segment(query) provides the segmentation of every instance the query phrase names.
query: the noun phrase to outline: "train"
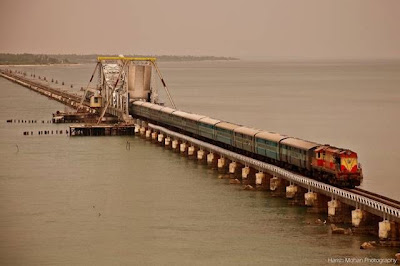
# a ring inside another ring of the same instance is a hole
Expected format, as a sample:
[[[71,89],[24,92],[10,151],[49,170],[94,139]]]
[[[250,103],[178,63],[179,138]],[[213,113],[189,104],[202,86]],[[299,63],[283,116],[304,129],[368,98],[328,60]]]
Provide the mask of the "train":
[[[358,161],[357,153],[348,149],[339,148],[326,144],[321,144],[273,132],[266,131],[248,127],[208,117],[203,115],[195,114],[148,102],[140,101],[133,101],[131,107],[131,112],[134,116],[165,127],[230,150],[286,169],[338,187],[353,188],[360,185],[363,179],[362,169]]]

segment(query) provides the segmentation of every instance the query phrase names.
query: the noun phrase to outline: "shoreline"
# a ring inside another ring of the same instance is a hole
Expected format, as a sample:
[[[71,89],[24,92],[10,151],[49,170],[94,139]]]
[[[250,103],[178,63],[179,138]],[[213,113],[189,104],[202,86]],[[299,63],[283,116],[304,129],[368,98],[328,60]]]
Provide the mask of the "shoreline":
[[[21,66],[26,67],[43,66],[67,66],[84,65],[81,63],[71,63],[67,64],[0,64],[0,67],[16,67]]]

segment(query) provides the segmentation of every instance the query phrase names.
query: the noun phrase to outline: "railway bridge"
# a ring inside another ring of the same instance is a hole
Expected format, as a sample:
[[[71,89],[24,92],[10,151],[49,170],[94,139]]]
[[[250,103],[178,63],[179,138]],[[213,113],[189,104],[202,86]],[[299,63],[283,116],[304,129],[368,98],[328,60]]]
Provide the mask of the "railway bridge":
[[[83,97],[54,88],[50,85],[35,81],[15,72],[0,70],[0,76],[74,108],[82,108],[88,112],[98,113],[100,123],[105,113],[119,117],[121,121],[129,122],[135,125],[135,132],[145,138],[188,157],[208,164],[231,178],[231,183],[242,184],[245,189],[269,190],[273,193],[287,198],[295,204],[307,206],[311,211],[325,213],[331,223],[347,223],[352,225],[353,232],[374,231],[384,243],[400,243],[400,202],[359,188],[349,189],[336,187],[279,167],[233,151],[181,131],[179,132],[156,118],[148,119],[136,113],[132,107],[134,101],[140,101],[158,103],[158,96],[152,80],[152,68],[156,70],[163,86],[166,90],[172,106],[176,108],[154,58],[127,58],[115,57],[111,58],[99,57],[97,65],[89,82],[88,87],[93,78],[97,69],[99,69],[99,83],[102,90],[92,93],[91,98],[87,99],[88,88],[85,91]],[[91,103],[94,97],[101,97],[103,105],[92,107]]]

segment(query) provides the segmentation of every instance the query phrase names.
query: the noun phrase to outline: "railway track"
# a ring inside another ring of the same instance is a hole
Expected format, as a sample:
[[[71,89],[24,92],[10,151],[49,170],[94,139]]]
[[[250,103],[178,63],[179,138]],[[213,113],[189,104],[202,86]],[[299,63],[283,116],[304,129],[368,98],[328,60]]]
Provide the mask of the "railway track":
[[[359,188],[356,188],[352,189],[344,189],[348,191],[374,200],[392,207],[400,209],[400,201],[395,200],[382,195],[381,195],[368,191]]]
[[[22,76],[13,74],[0,70],[0,73],[4,75],[19,81],[23,82],[28,85],[31,86],[38,88],[56,95],[62,96],[63,98],[72,100],[76,102],[80,102],[81,101],[81,97],[79,95],[61,90],[56,88],[53,88],[40,82],[34,81]],[[84,101],[83,105],[87,106],[89,105],[87,101]],[[53,99],[58,101],[60,101],[57,99]]]

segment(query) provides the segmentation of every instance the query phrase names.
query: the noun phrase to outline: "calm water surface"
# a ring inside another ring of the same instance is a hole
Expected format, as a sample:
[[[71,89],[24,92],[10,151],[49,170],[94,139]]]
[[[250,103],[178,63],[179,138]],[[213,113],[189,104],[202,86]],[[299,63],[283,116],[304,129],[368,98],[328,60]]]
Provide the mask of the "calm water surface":
[[[307,213],[305,208],[289,206],[285,199],[271,197],[269,193],[245,191],[218,178],[218,173],[194,162],[135,137],[68,138],[64,135],[38,136],[36,131],[66,129],[68,125],[32,124],[6,124],[5,119],[50,119],[52,111],[63,110],[64,106],[1,78],[0,81],[0,257],[2,264],[11,265],[233,265],[327,264],[328,258],[345,257],[394,257],[395,249],[360,250],[359,245],[370,237],[331,235],[326,226],[315,225],[313,221],[324,216]],[[398,191],[399,179],[395,166],[400,158],[399,152],[400,145],[396,138],[400,133],[398,118],[400,111],[400,63],[273,63],[243,62],[160,63],[161,68],[179,108],[250,126],[353,149],[359,153],[365,176],[363,187],[400,200]],[[34,67],[35,73],[66,82],[65,89],[73,82],[75,91],[86,84],[95,65]],[[23,136],[22,131],[33,130],[36,136]],[[131,150],[125,150],[126,140],[131,141]],[[26,71],[33,71],[33,67],[25,67]]]

